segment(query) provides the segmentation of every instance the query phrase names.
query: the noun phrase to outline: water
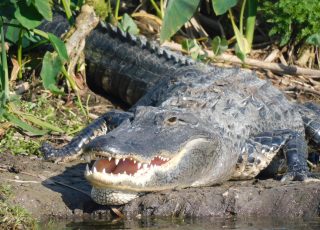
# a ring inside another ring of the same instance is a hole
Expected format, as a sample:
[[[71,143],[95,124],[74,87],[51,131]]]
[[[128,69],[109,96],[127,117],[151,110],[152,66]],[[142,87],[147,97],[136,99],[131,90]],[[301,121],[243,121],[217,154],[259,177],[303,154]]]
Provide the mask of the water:
[[[96,220],[76,222],[52,222],[40,225],[40,229],[55,229],[78,230],[123,229],[147,229],[154,230],[152,229],[163,230],[206,230],[208,229],[213,230],[220,229],[259,230],[265,229],[284,230],[288,229],[293,230],[303,229],[304,230],[320,230],[320,218],[308,220],[296,219],[298,220],[290,220],[270,218],[250,218],[246,219],[228,218],[203,218],[183,219],[161,218],[144,218],[137,220],[129,220],[121,219],[110,221],[102,221]]]

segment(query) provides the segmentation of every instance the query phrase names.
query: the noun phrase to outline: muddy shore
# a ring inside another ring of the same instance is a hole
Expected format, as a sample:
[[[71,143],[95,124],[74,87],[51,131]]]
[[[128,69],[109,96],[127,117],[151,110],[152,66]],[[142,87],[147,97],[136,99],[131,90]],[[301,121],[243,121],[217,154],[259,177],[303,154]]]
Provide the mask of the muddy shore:
[[[272,179],[266,180],[255,180],[235,182],[230,181],[218,186],[199,188],[191,188],[179,190],[151,193],[134,200],[127,205],[116,208],[127,217],[132,218],[151,215],[160,216],[189,217],[201,217],[205,216],[222,217],[235,216],[242,217],[253,216],[294,218],[298,217],[309,218],[320,216],[320,182],[289,182],[284,184]],[[44,161],[35,157],[13,156],[5,153],[0,155],[1,168],[0,179],[0,184],[10,184],[14,195],[10,198],[10,202],[20,205],[28,210],[35,217],[39,219],[48,218],[82,218],[96,216],[107,218],[111,218],[116,215],[109,207],[98,205],[93,202],[89,196],[91,187],[84,178],[83,174],[86,163],[81,161],[63,164],[56,164]]]

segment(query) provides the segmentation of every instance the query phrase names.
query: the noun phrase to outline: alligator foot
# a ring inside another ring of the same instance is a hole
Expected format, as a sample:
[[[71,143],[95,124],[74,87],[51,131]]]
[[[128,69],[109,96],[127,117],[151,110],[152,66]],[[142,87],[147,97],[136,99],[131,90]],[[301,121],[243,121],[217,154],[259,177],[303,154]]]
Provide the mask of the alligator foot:
[[[233,177],[233,179],[249,179],[254,177],[263,169],[262,176],[268,176],[275,175],[280,172],[285,168],[287,168],[287,172],[283,176],[281,181],[296,180],[303,181],[310,177],[311,174],[308,169],[306,160],[307,152],[307,145],[303,136],[296,132],[291,130],[277,130],[270,132],[264,132],[247,140],[243,148],[242,153],[238,160],[236,168],[236,172]],[[282,151],[285,156],[281,155]]]

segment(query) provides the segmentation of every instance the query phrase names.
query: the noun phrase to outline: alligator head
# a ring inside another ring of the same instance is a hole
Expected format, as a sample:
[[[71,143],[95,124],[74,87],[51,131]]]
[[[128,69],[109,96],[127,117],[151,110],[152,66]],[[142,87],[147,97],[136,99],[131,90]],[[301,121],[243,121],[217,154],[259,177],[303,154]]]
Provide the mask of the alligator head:
[[[200,119],[190,113],[179,110],[168,110],[159,108],[142,106],[137,108],[132,119],[126,120],[119,126],[106,135],[98,137],[89,143],[85,148],[85,154],[95,158],[96,160],[91,169],[87,168],[85,175],[86,179],[93,185],[92,197],[97,203],[104,204],[123,204],[136,197],[143,192],[158,191],[168,189],[203,185],[207,183],[207,178],[208,173],[212,173],[212,169],[219,157],[213,152],[218,152],[220,144],[218,139],[213,137],[212,133],[206,130],[205,125],[200,123]]]

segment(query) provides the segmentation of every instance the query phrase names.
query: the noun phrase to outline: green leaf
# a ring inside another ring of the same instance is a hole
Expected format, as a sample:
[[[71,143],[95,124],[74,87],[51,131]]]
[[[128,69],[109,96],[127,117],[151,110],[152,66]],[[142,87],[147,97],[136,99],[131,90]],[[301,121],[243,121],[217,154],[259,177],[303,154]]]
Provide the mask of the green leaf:
[[[139,32],[139,30],[136,24],[132,18],[126,13],[125,13],[122,18],[119,24],[119,28],[124,31],[127,32],[132,33],[130,34],[137,35]]]
[[[187,39],[183,40],[181,44],[183,49],[187,51],[189,54],[191,50],[191,49],[195,47],[196,45],[195,40],[193,39]]]
[[[27,120],[37,125],[42,127],[43,128],[49,129],[56,132],[63,133],[64,133],[64,129],[63,131],[62,129],[51,124],[41,120],[34,116],[30,114],[26,114],[22,113],[20,114],[18,114],[22,117],[26,120]]]
[[[235,51],[236,55],[240,60],[244,62],[246,57],[246,54],[239,48],[238,43],[235,45]]]
[[[244,56],[250,52],[250,47],[248,43],[246,38],[244,36],[239,30],[237,26],[235,24],[233,20],[232,23],[232,24],[235,35],[236,36],[237,44],[238,51],[236,49],[236,52],[237,56],[243,61],[244,61],[244,58],[241,56]],[[241,55],[239,57],[238,54]],[[239,53],[237,54],[237,51]]]
[[[59,38],[53,34],[52,33],[48,33],[48,37],[55,50],[58,54],[58,55],[62,62],[64,62],[68,61],[69,58],[67,52],[64,42]]]
[[[237,4],[238,0],[212,0],[212,6],[214,11],[216,15],[221,15],[225,13],[231,8],[235,6]]]
[[[28,6],[25,1],[18,1],[16,2],[15,3],[15,10],[14,14],[15,18],[19,21],[22,26],[28,29],[32,29],[40,25],[42,21],[42,16],[32,4]]]
[[[13,43],[16,43],[19,39],[19,33],[21,29],[17,27],[13,26],[8,26],[7,28],[6,35],[6,39]],[[19,25],[19,22],[15,19],[14,19],[10,21],[10,25],[11,24]]]
[[[36,7],[38,11],[46,20],[51,21],[52,21],[52,11],[50,3],[52,1],[46,0],[34,0],[34,3],[33,3],[35,7]]]
[[[201,0],[171,0],[169,2],[164,16],[162,28],[160,34],[160,41],[161,43],[168,39],[172,36],[180,29],[182,25],[188,21],[191,18],[198,8],[200,1]]]
[[[46,52],[46,53],[43,59],[42,67],[40,75],[43,81],[43,83],[44,87],[52,92],[52,93],[61,94],[64,92],[58,88],[56,84],[57,82],[57,77],[63,65],[59,56],[55,53]]]
[[[320,47],[320,33],[315,33],[317,34],[314,34],[310,36],[306,39],[306,43],[312,45],[319,47]]]
[[[217,56],[221,54],[228,49],[228,43],[226,39],[224,38],[220,38],[220,36],[216,36],[212,41],[212,49],[213,53]]]
[[[191,56],[194,60],[199,60],[200,55],[201,51],[201,48],[195,39],[187,39],[182,42],[182,48],[186,50]]]
[[[34,127],[21,120],[17,117],[7,112],[5,112],[4,115],[5,118],[12,123],[17,126],[24,130],[33,134],[34,135],[43,135],[47,133],[49,131],[45,130],[41,130]]]

